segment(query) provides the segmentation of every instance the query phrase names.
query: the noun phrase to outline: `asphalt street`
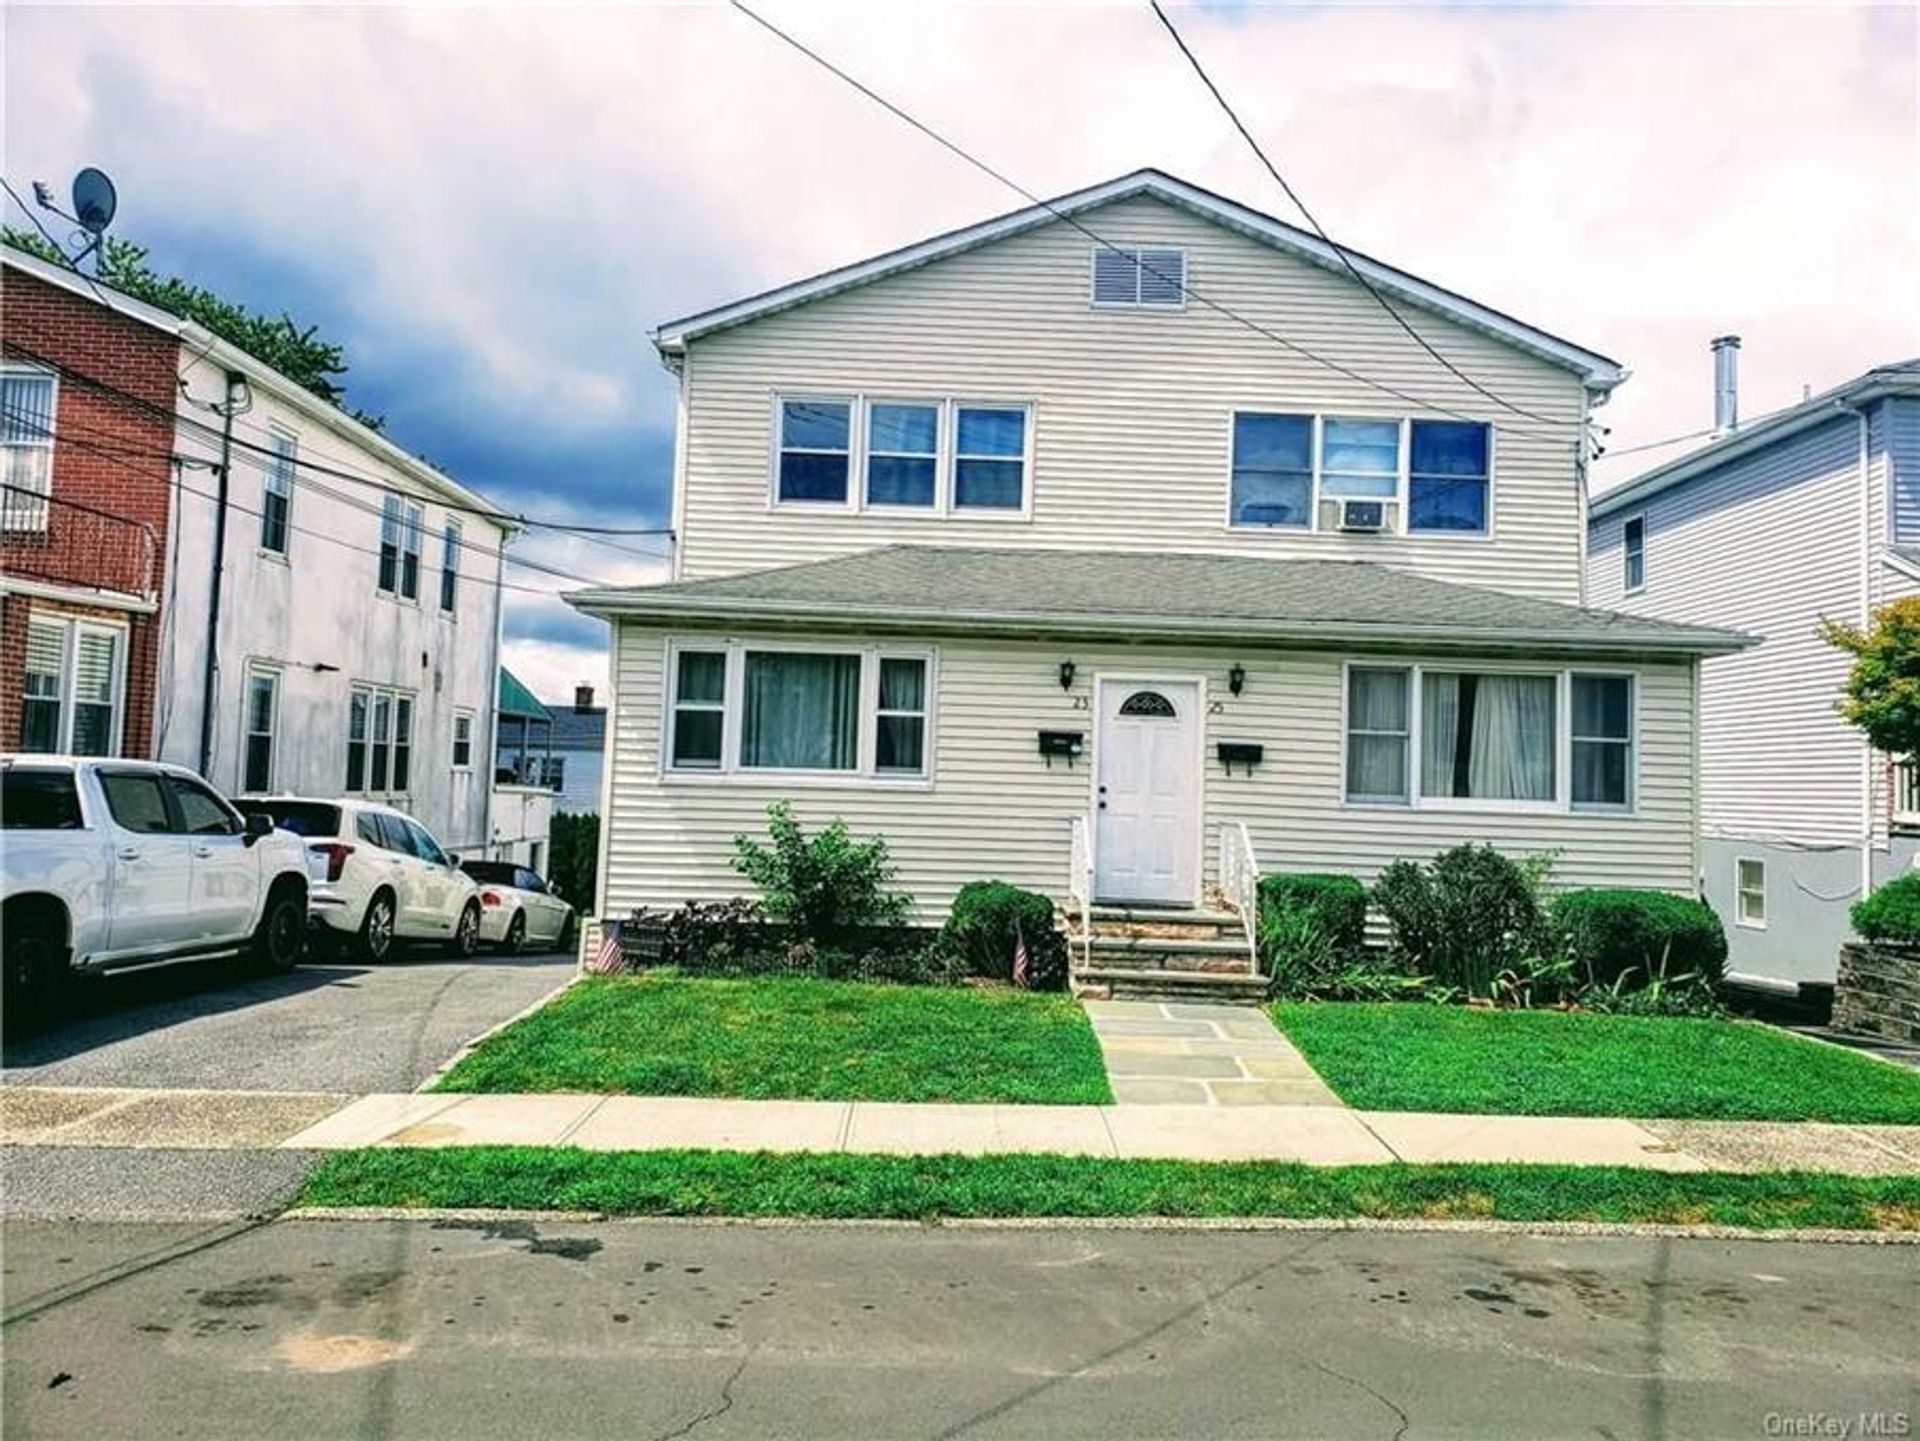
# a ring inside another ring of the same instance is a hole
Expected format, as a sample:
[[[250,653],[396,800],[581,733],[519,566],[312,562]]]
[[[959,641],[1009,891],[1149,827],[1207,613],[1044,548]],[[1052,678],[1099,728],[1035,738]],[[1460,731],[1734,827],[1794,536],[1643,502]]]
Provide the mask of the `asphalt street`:
[[[150,971],[83,985],[66,1016],[40,1035],[6,1043],[1,1081],[13,1084],[355,1093],[413,1090],[476,1036],[524,1009],[566,982],[576,967],[571,955],[504,957],[486,953],[462,962],[419,953],[379,966],[334,961],[305,965],[282,977],[248,974],[227,961]],[[291,1194],[312,1158],[280,1151],[177,1151],[45,1146],[0,1152],[0,1215],[108,1219],[229,1219],[272,1212]]]
[[[1920,1247],[1436,1234],[734,1226],[672,1223],[280,1221],[252,1229],[16,1225],[8,1236],[4,1425],[9,1438],[494,1438],[856,1436],[1765,1437],[1804,1417],[1912,1417],[1920,1400]]]

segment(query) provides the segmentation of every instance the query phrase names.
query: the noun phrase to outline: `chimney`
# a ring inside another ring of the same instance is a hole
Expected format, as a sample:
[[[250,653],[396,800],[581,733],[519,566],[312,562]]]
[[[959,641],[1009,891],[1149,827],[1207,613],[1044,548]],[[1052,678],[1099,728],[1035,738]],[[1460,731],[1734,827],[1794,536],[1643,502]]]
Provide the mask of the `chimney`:
[[[583,713],[593,709],[594,689],[591,685],[580,684],[575,687],[574,708],[577,713]]]
[[[1724,335],[1711,341],[1714,365],[1714,434],[1716,438],[1733,433],[1738,428],[1738,392],[1737,363],[1741,341],[1738,335]]]

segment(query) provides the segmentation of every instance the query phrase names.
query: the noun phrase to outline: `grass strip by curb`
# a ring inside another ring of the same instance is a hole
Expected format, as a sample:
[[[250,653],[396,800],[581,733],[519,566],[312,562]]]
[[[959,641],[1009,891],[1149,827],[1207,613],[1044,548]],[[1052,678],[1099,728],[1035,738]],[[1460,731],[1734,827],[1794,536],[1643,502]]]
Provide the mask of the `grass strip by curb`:
[[[1333,1090],[1350,1105],[1363,1110],[1847,1123],[1920,1124],[1920,1074],[1760,1024],[1722,1019],[1489,1010],[1406,1003],[1299,1002],[1275,1004],[1272,1018]]]
[[[593,1211],[610,1215],[815,1218],[1222,1217],[1478,1219],[1735,1226],[1760,1229],[1920,1230],[1920,1177],[1859,1177],[1812,1173],[1676,1174],[1631,1168],[1503,1164],[1379,1165],[1317,1168],[1296,1163],[1125,1160],[1044,1155],[904,1156],[676,1151],[590,1152],[573,1148],[474,1147],[435,1149],[372,1148],[334,1153],[308,1178],[296,1206],[480,1208]]]

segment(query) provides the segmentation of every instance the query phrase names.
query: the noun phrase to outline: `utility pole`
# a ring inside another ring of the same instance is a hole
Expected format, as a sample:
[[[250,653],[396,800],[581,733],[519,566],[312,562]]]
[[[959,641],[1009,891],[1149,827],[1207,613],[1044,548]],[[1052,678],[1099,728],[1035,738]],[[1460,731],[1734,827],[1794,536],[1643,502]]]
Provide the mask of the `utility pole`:
[[[218,678],[218,645],[232,449],[233,418],[239,410],[250,407],[251,399],[244,376],[239,371],[225,371],[226,394],[220,409],[223,418],[213,534],[212,567],[205,648],[198,772],[205,778],[211,768]]]

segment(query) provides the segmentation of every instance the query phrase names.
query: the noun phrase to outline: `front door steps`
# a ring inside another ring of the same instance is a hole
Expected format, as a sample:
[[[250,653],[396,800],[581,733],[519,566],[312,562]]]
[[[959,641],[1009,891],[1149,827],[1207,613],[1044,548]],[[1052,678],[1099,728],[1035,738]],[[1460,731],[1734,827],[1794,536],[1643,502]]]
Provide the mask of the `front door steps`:
[[[1072,962],[1075,993],[1114,999],[1206,1000],[1255,1005],[1266,998],[1268,986],[1249,947],[1240,916],[1224,908],[1172,908],[1099,905],[1090,908],[1091,932],[1084,946],[1076,914],[1066,917]]]

